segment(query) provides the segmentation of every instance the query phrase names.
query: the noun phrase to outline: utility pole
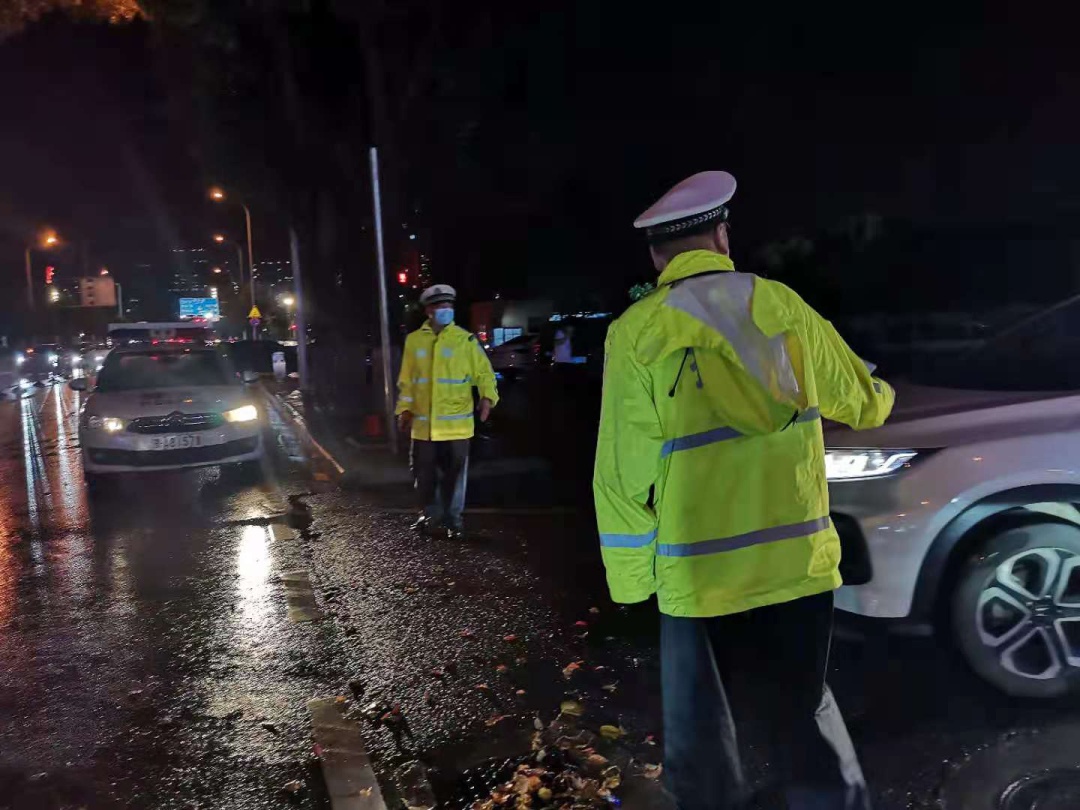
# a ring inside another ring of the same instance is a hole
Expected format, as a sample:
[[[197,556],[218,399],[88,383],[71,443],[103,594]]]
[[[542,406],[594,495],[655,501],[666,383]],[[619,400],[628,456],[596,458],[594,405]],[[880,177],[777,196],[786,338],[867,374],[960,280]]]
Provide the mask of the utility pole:
[[[375,227],[377,268],[379,287],[380,332],[382,352],[382,366],[386,423],[391,450],[395,455],[398,451],[398,440],[394,414],[394,403],[392,391],[392,375],[391,350],[389,328],[389,312],[386,273],[381,201],[377,147],[372,146],[369,152],[372,186]]]
[[[310,392],[310,383],[308,371],[307,338],[307,328],[304,289],[302,277],[298,236],[294,226],[290,226],[289,231],[291,257],[293,276],[295,305],[296,309],[297,355],[300,391],[304,394]]]

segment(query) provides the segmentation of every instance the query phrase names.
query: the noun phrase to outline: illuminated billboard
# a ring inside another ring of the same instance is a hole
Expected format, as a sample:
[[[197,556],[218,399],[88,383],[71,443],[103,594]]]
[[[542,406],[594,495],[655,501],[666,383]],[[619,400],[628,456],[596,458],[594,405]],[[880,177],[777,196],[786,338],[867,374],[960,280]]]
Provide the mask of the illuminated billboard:
[[[180,319],[198,318],[217,321],[220,317],[219,299],[211,297],[205,298],[179,298],[179,315]]]

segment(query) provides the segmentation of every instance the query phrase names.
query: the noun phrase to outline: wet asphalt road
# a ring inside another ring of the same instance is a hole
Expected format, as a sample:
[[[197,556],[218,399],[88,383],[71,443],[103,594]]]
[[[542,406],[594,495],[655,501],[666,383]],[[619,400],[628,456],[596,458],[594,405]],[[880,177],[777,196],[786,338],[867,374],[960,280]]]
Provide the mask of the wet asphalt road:
[[[77,394],[59,386],[0,404],[0,808],[221,808],[326,807],[312,755],[305,703],[310,697],[345,695],[378,770],[385,776],[415,757],[433,765],[432,778],[443,797],[461,796],[459,770],[523,751],[537,716],[547,723],[567,697],[582,702],[587,726],[616,720],[629,732],[621,747],[644,762],[659,762],[659,707],[654,615],[650,607],[619,609],[606,600],[590,515],[571,512],[472,515],[470,541],[460,546],[415,537],[406,530],[411,516],[371,506],[364,498],[310,479],[307,468],[278,454],[261,483],[240,482],[214,470],[130,479],[101,498],[87,499],[77,452]],[[947,647],[933,640],[873,637],[869,643],[836,642],[831,676],[880,808],[1051,810],[1080,807],[1075,787],[1003,805],[995,797],[1019,778],[1048,768],[1074,774],[1080,763],[1080,714],[1075,701],[1046,705],[1010,701],[980,684]],[[278,575],[289,570],[309,570],[324,619],[291,624]],[[752,778],[767,789],[771,770],[750,708],[739,715]],[[267,525],[287,520],[302,529],[298,540],[276,540]],[[777,684],[736,684],[748,708]],[[279,790],[294,779],[305,785],[296,796]],[[651,806],[647,790],[636,806]]]

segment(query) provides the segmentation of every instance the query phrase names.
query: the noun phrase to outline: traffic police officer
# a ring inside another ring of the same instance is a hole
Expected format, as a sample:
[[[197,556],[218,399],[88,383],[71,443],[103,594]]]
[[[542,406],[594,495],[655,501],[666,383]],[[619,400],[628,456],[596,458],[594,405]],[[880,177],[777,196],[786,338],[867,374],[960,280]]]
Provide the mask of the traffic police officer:
[[[729,699],[733,672],[746,675],[769,695],[745,714],[769,726],[790,809],[866,807],[865,782],[839,710],[824,682],[832,629],[833,592],[841,583],[839,538],[830,520],[821,419],[826,418],[860,429],[880,426],[891,411],[895,394],[848,347],[833,327],[784,284],[737,272],[729,255],[728,206],[737,184],[727,171],[696,174],[675,186],[634,223],[645,231],[659,276],[657,289],[627,310],[609,329],[600,427],[594,476],[594,495],[604,563],[613,601],[636,604],[656,594],[660,611],[666,782],[681,810],[739,807],[747,800]]]
[[[473,387],[480,391],[479,418],[485,422],[498,399],[495,376],[488,357],[474,335],[454,323],[455,289],[449,285],[437,284],[423,291],[420,300],[428,319],[420,328],[407,336],[398,384],[399,396],[396,412],[401,430],[411,429],[412,443],[411,460],[423,513],[415,527],[426,534],[444,525],[451,540],[462,537],[469,447],[469,442],[474,433]]]

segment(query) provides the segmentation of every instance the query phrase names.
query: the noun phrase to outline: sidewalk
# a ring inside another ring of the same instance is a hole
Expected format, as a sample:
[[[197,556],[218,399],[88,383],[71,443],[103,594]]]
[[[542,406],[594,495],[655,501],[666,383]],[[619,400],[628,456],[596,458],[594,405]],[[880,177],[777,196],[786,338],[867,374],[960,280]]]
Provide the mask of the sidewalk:
[[[313,456],[321,457],[336,472],[335,479],[345,489],[364,491],[383,505],[409,509],[415,505],[412,474],[409,468],[407,435],[399,436],[399,451],[394,455],[384,435],[371,438],[364,435],[364,423],[361,419],[337,417],[317,408],[308,407],[300,393],[289,380],[282,383],[270,380],[262,383],[267,398],[283,418],[298,426],[300,434],[309,445]],[[551,506],[553,502],[550,465],[543,459],[532,457],[512,457],[501,452],[498,439],[493,438],[481,429],[473,440],[469,469],[469,505],[474,508],[508,507],[533,508]],[[384,427],[381,419],[378,423],[380,430]]]

